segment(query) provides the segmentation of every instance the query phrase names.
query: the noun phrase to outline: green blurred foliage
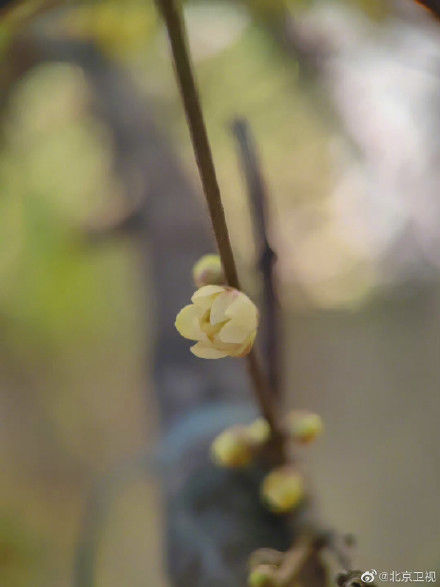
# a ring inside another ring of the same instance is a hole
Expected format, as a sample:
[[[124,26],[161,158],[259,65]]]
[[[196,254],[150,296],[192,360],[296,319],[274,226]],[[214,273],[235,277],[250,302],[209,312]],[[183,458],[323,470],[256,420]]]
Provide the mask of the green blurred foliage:
[[[158,28],[158,16],[156,8],[153,2],[141,2],[137,0],[107,0],[103,2],[79,4],[68,11],[62,21],[61,28],[66,34],[82,39],[95,41],[104,53],[113,58],[128,58],[147,49],[148,45]]]
[[[0,370],[0,395],[2,422],[0,429],[0,460],[5,482],[0,489],[0,500],[9,517],[0,516],[0,586],[5,587],[66,587],[70,585],[73,550],[80,519],[85,480],[143,446],[153,423],[147,426],[144,402],[145,380],[143,373],[146,333],[139,313],[146,293],[142,288],[132,242],[119,240],[98,245],[90,242],[87,230],[106,215],[106,211],[123,201],[122,189],[113,173],[113,151],[109,131],[91,114],[90,91],[81,70],[70,65],[50,64],[34,68],[14,86],[2,116],[0,163],[0,326],[2,330]]]
[[[153,0],[97,0],[93,2],[80,2],[63,9],[59,18],[56,18],[56,31],[85,40],[91,40],[97,43],[105,53],[114,58],[128,60],[141,51],[146,50],[159,29],[159,19],[157,9]],[[222,1],[225,6],[234,4],[244,6],[252,17],[260,21],[279,22],[289,10],[294,16],[321,2],[317,0],[236,0]],[[45,0],[25,0],[17,3],[6,13],[0,23],[0,56],[6,53],[9,43],[20,30],[45,10]],[[392,12],[392,0],[334,0],[360,10],[369,17],[376,20],[384,18]],[[205,5],[207,0],[185,0],[185,5]]]
[[[111,152],[105,131],[87,112],[87,87],[79,70],[62,66],[46,66],[34,71],[18,87],[7,116],[8,121],[4,131],[4,148],[0,163],[0,179],[2,186],[0,236],[3,242],[0,269],[2,280],[7,286],[1,289],[0,299],[4,320],[23,323],[37,340],[50,335],[63,338],[67,330],[78,331],[82,325],[92,329],[93,323],[100,323],[106,311],[104,299],[98,306],[90,302],[98,296],[96,273],[99,267],[90,262],[90,254],[78,231],[92,213],[117,192],[118,186],[111,173]],[[47,99],[48,95],[57,105],[56,110],[48,109]],[[70,305],[73,299],[80,311],[72,314]]]
[[[0,513],[0,585],[7,587],[28,587],[33,584],[33,579],[38,571],[38,567],[44,564],[41,538],[36,535],[20,517],[12,516],[11,513]]]

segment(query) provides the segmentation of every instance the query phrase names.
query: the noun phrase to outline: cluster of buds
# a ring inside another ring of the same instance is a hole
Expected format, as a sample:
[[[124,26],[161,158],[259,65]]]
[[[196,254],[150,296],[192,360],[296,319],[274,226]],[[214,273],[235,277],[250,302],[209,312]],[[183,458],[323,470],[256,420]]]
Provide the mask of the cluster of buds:
[[[226,285],[220,257],[210,254],[201,258],[193,268],[193,278],[198,289],[191,298],[192,303],[184,307],[177,315],[175,325],[181,336],[196,342],[190,349],[198,358],[215,359],[226,357],[242,357],[250,352],[256,336],[259,318],[256,306],[243,292]],[[249,466],[263,449],[270,439],[270,427],[267,421],[261,418],[248,425],[235,426],[225,430],[216,437],[211,446],[211,454],[214,462],[219,466],[229,468],[240,468]],[[263,501],[272,512],[281,514],[293,511],[302,501],[305,494],[303,478],[293,466],[287,465],[272,470],[264,479],[261,486],[261,496]],[[286,437],[297,443],[305,444],[313,441],[322,433],[323,425],[319,415],[304,411],[292,411],[285,419],[283,426]],[[253,578],[253,585],[265,585],[261,577],[271,574],[267,564]]]
[[[241,468],[249,466],[259,454],[270,439],[270,427],[265,419],[259,418],[249,425],[234,426],[225,430],[216,437],[211,446],[211,454],[214,462],[219,466],[229,468]],[[262,500],[271,512],[279,514],[289,513],[297,508],[303,500],[305,495],[304,481],[302,475],[292,465],[287,465],[276,468],[266,475],[261,486],[261,494]],[[312,442],[323,432],[323,426],[321,418],[316,414],[304,411],[293,411],[287,415],[284,424],[286,436],[295,442],[303,444]]]
[[[211,454],[214,462],[219,466],[227,468],[240,468],[245,467],[252,463],[255,457],[269,439],[270,435],[270,427],[264,419],[261,418],[256,420],[248,426],[236,426],[226,429],[215,438],[211,446]]]
[[[261,494],[264,502],[270,510],[274,513],[282,514],[294,511],[302,502],[305,496],[305,489],[303,477],[293,465],[285,465],[272,470],[263,481],[261,489]],[[303,411],[292,411],[286,417],[284,423],[284,430],[287,438],[295,442],[302,444],[310,443],[321,435],[323,430],[323,424],[319,415],[311,412]]]

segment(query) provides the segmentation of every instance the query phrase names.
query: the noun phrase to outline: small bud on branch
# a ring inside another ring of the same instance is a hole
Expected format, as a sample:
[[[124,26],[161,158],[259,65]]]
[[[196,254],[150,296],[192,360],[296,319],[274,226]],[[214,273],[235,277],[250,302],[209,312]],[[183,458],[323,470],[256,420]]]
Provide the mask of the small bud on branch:
[[[208,254],[201,257],[194,266],[192,272],[195,285],[199,288],[205,285],[224,285],[226,282],[222,265],[219,255],[213,254]]]
[[[305,495],[304,483],[303,478],[293,466],[287,465],[275,469],[266,476],[262,484],[261,493],[264,501],[272,512],[281,514],[290,512],[296,508],[301,502]]]
[[[323,433],[324,427],[321,417],[317,414],[303,410],[294,410],[287,415],[286,422],[286,433],[295,441],[302,444],[307,444],[312,442],[318,438]]]

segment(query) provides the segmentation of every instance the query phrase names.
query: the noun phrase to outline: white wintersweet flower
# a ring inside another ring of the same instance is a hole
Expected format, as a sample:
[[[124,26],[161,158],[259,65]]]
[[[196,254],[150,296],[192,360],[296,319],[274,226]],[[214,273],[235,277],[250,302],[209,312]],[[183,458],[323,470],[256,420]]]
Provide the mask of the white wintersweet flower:
[[[189,349],[198,357],[208,359],[216,359],[228,356],[235,357],[242,357],[249,353],[255,340],[258,323],[258,311],[255,305],[244,293],[231,287],[215,285],[206,285],[197,290],[191,298],[192,304],[184,307],[177,316],[175,325],[180,334],[184,337],[198,342]]]

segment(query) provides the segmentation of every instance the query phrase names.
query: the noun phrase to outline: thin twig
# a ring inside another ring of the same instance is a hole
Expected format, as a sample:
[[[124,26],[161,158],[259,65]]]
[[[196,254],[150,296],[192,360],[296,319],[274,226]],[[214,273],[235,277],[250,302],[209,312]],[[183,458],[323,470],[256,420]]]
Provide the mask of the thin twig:
[[[340,567],[345,571],[349,571],[353,569],[353,552],[352,552],[355,541],[353,535],[341,535],[335,532],[331,532],[327,534],[326,543],[326,548],[332,553]]]
[[[247,185],[248,193],[254,218],[255,236],[257,244],[259,259],[259,265],[263,278],[263,307],[264,351],[267,362],[267,370],[272,393],[279,400],[281,371],[280,360],[280,349],[279,308],[275,286],[274,268],[276,256],[269,242],[268,233],[268,196],[259,161],[256,144],[249,126],[246,120],[237,118],[231,126],[239,148],[239,154]]]
[[[227,281],[232,287],[240,289],[238,275],[231,245],[211,150],[191,63],[188,51],[184,23],[181,13],[174,0],[159,0],[162,11],[166,24],[171,45],[176,73],[184,106],[195,155],[215,234]]]
[[[198,166],[216,240],[228,284],[235,288],[240,289],[240,284],[231,245],[210,145],[186,41],[186,33],[183,18],[175,0],[158,0],[166,25],[171,46],[177,78],[184,106],[195,155]],[[270,388],[255,352],[251,351],[248,356],[248,366],[256,397],[262,412],[272,428],[275,437],[282,438],[274,403],[271,397]]]
[[[279,423],[275,404],[272,400],[270,392],[270,387],[265,373],[261,367],[256,351],[253,349],[247,356],[247,362],[248,372],[253,384],[253,388],[262,413],[272,428],[274,439],[282,442],[283,436]]]
[[[308,564],[315,556],[325,548],[332,552],[338,565],[342,570],[338,575],[337,579],[341,585],[352,585],[362,572],[353,570],[350,549],[351,543],[346,536],[342,537],[333,532],[326,532],[322,531],[309,535],[305,535],[294,544],[291,549],[281,556],[281,561],[276,572],[277,585],[281,587],[288,587],[294,584]]]
[[[289,551],[284,555],[283,560],[276,574],[278,584],[282,587],[287,587],[294,584],[307,564],[311,559],[323,546],[322,540],[311,537],[305,537]]]

